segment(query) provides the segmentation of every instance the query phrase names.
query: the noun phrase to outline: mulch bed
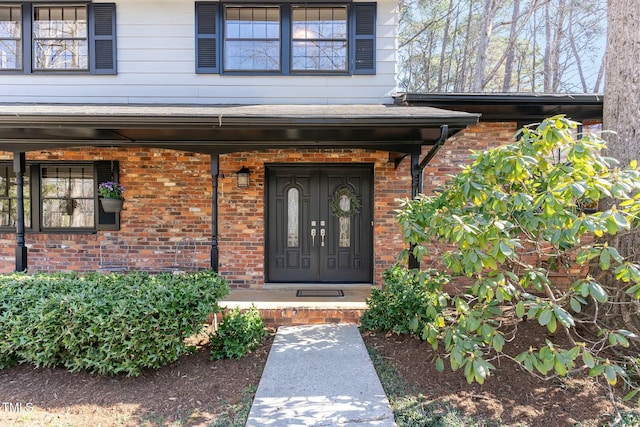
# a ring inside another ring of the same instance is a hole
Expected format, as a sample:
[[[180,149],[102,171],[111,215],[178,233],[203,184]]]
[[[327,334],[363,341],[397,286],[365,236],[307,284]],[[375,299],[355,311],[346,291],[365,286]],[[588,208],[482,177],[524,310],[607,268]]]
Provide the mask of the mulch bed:
[[[175,425],[206,426],[243,399],[247,389],[257,386],[272,342],[271,337],[256,351],[241,360],[210,361],[206,349],[182,358],[174,364],[155,371],[145,371],[140,377],[99,377],[82,372],[72,373],[62,369],[37,369],[29,365],[22,365],[0,372],[0,425],[49,426],[138,426]],[[427,344],[417,339],[405,336],[363,333],[366,345],[374,347],[381,356],[396,367],[400,374],[428,399],[451,402],[466,414],[485,420],[500,420],[506,426],[554,427],[578,424],[582,426],[596,425],[597,418],[613,412],[613,408],[599,383],[583,376],[545,381],[535,378],[505,358],[494,362],[500,369],[482,385],[468,385],[461,371],[437,372],[433,360],[434,354]],[[506,345],[504,350],[516,353],[551,337],[535,322],[526,322],[520,327],[518,339]]]

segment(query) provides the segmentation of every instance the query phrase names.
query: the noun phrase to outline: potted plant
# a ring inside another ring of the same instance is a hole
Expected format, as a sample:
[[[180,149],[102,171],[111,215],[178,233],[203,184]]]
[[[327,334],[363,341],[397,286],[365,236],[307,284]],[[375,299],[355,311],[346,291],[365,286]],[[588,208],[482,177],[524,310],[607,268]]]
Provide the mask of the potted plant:
[[[101,197],[100,201],[105,212],[121,212],[124,201],[124,188],[120,183],[109,181],[100,183],[98,187],[98,191]]]

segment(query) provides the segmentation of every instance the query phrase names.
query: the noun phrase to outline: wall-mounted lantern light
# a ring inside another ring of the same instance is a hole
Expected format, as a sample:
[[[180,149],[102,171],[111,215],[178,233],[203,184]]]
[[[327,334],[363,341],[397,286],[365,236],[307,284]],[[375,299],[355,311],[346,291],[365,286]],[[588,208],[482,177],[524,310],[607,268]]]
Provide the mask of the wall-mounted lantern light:
[[[250,179],[250,170],[245,166],[243,166],[237,173],[237,184],[238,188],[247,188],[249,187]]]

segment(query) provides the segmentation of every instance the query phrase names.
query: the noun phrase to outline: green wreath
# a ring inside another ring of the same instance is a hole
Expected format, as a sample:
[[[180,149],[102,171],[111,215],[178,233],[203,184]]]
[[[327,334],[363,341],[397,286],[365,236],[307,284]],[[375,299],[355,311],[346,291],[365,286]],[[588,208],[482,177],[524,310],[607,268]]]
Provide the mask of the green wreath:
[[[338,217],[349,217],[355,215],[360,212],[361,204],[360,200],[354,192],[348,187],[344,187],[334,193],[331,203],[331,208],[334,215]],[[340,205],[340,202],[343,196],[347,197],[349,201],[349,210],[343,210]]]

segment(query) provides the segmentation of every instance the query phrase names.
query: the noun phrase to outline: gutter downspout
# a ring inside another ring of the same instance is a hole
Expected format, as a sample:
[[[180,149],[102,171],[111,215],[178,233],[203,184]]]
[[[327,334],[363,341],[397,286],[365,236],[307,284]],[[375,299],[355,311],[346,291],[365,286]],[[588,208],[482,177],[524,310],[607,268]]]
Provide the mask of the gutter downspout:
[[[419,154],[411,154],[411,161],[412,189],[411,195],[412,199],[416,199],[417,195],[423,192],[423,170],[442,148],[448,136],[448,125],[441,125],[441,132],[440,137],[421,161],[419,161]],[[413,251],[416,245],[414,243],[410,244],[408,266],[411,269],[416,269],[420,267],[420,263],[414,255]]]

